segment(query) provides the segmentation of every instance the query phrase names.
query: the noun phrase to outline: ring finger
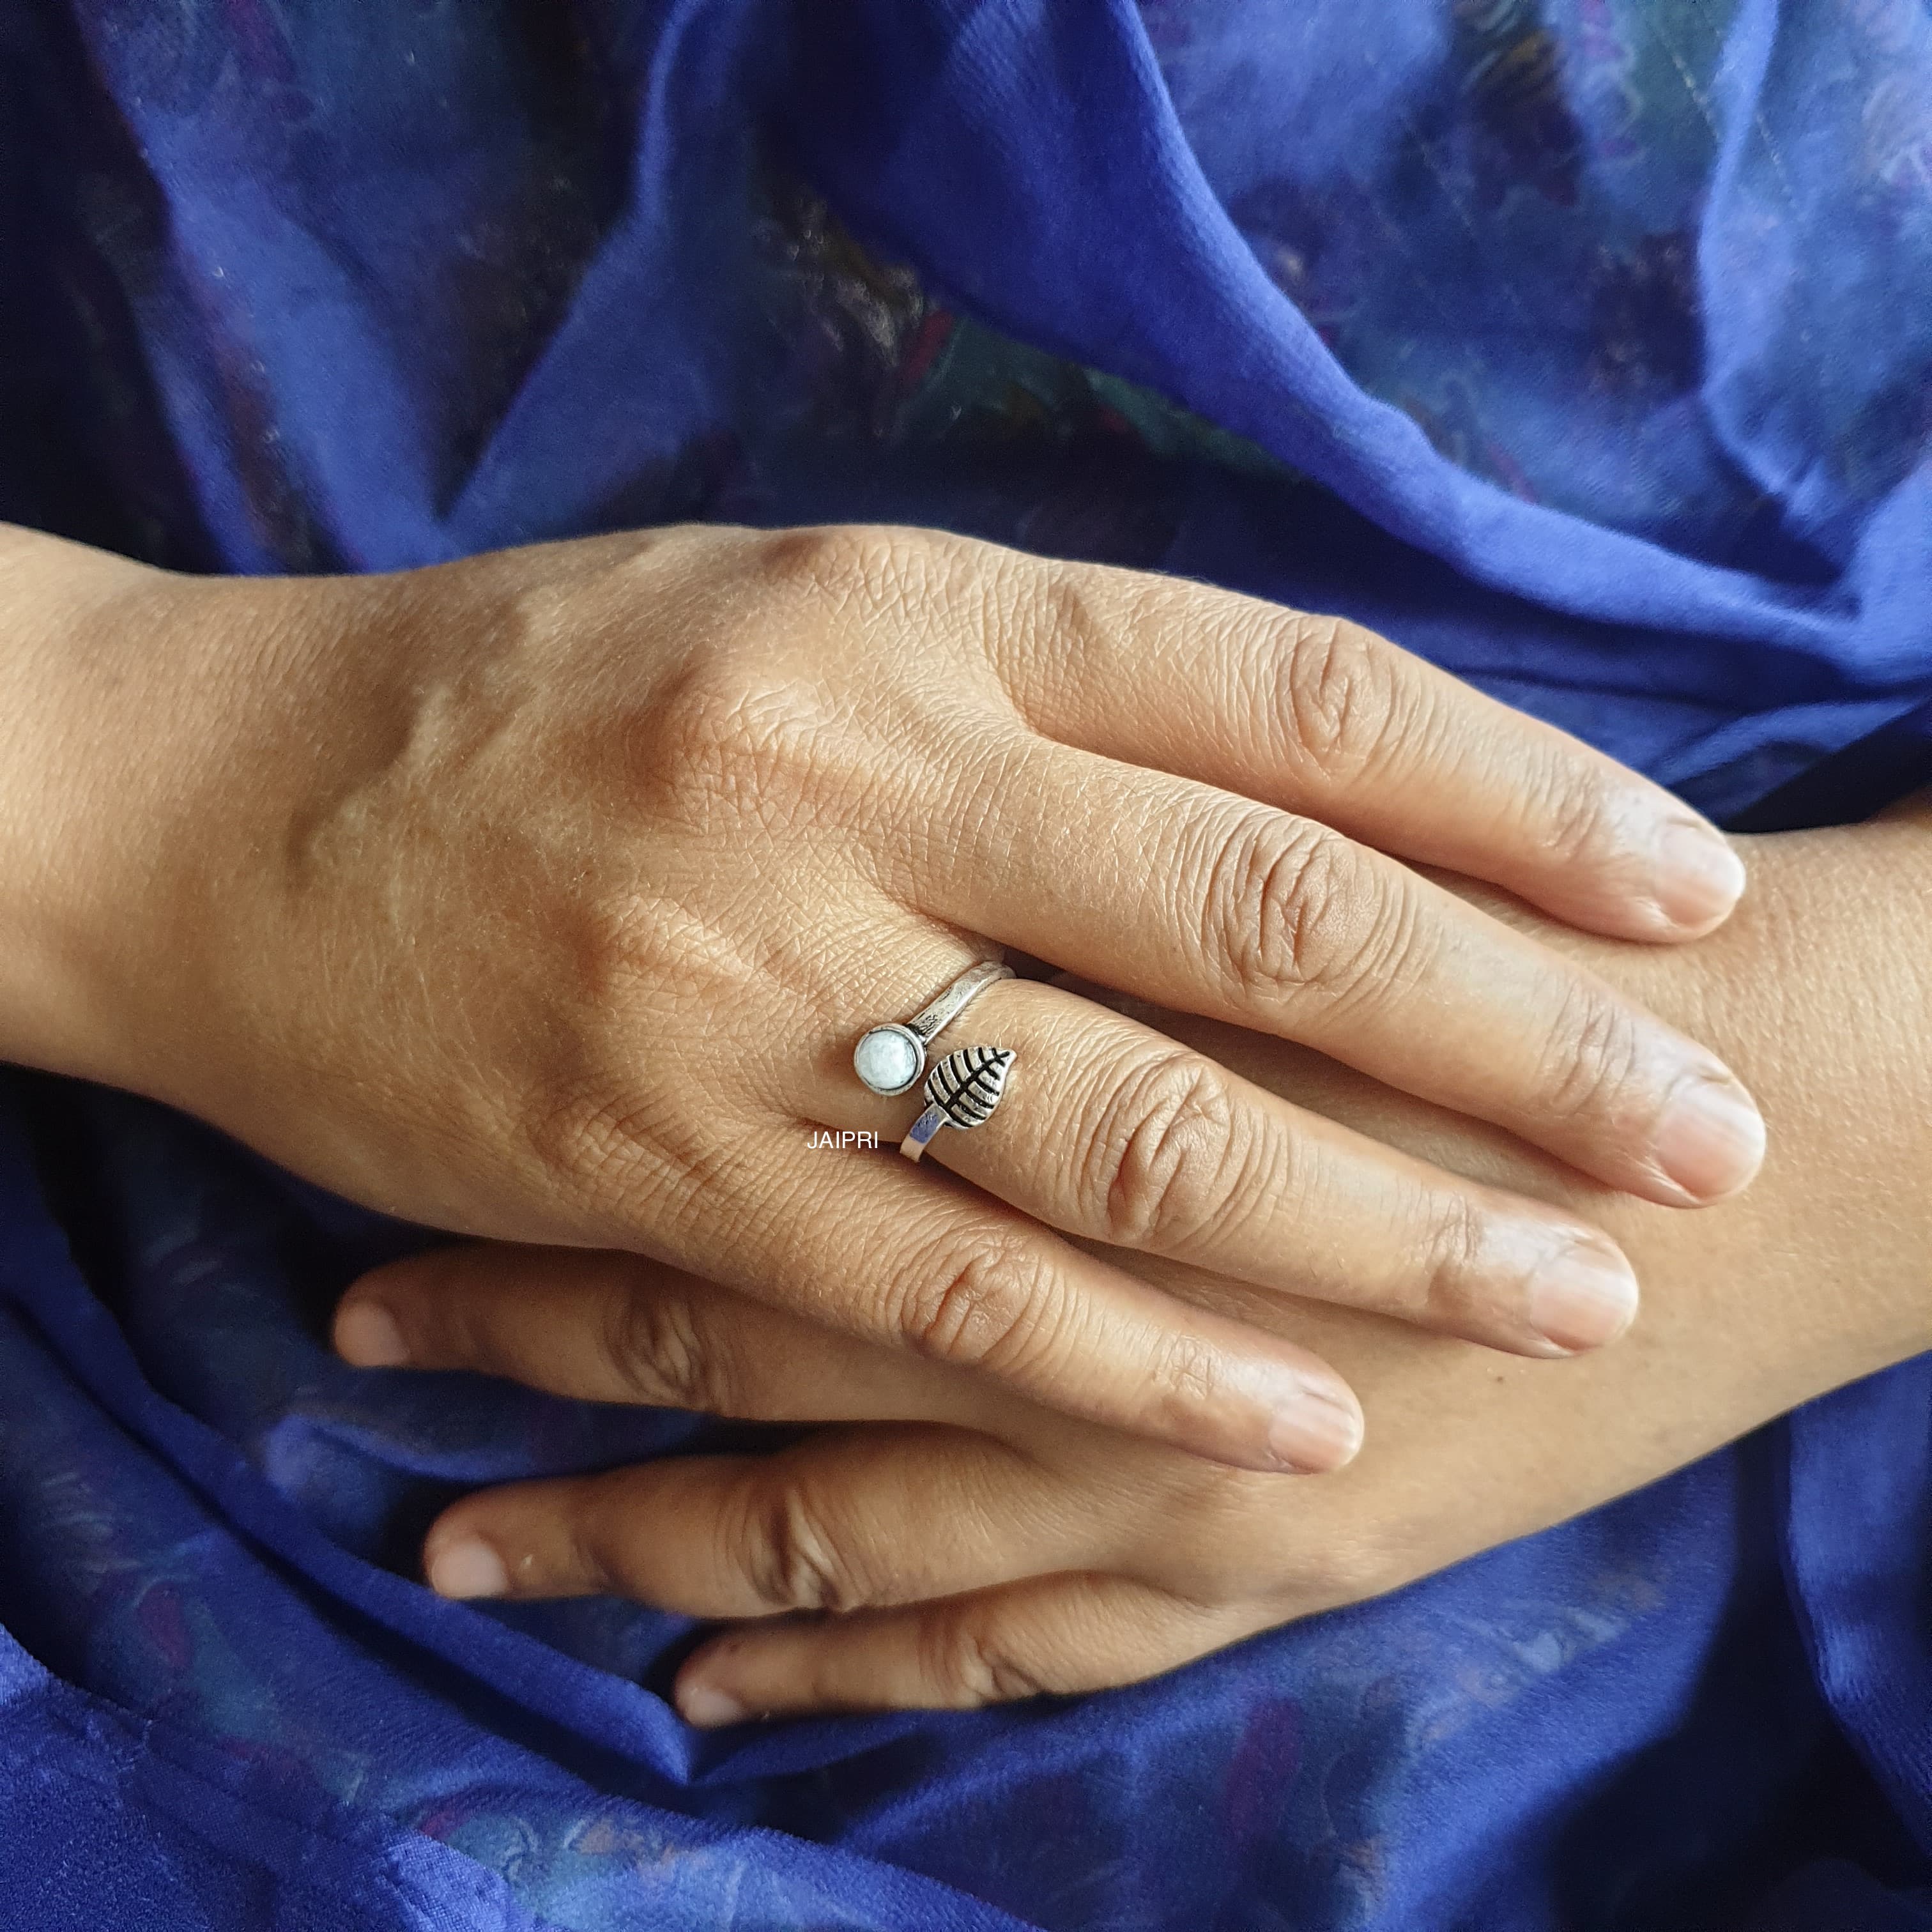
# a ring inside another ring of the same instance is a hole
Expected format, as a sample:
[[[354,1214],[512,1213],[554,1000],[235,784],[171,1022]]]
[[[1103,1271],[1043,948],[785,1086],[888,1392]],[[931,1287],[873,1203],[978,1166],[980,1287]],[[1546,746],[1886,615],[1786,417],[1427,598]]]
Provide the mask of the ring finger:
[[[1010,980],[989,987],[934,1050],[973,1040],[1010,1049],[1016,1056],[1008,1084],[983,1126],[938,1134],[931,1156],[1037,1220],[1076,1236],[1163,1256],[1270,1289],[1350,1305],[1522,1354],[1550,1356],[1600,1346],[1628,1327],[1638,1304],[1635,1275],[1606,1236],[1549,1205],[1450,1175],[1285,1100],[1125,1015],[1040,982]],[[794,1096],[802,1113],[895,1141],[904,1136],[919,1100],[869,1094],[847,1071],[829,1111],[824,1079]]]

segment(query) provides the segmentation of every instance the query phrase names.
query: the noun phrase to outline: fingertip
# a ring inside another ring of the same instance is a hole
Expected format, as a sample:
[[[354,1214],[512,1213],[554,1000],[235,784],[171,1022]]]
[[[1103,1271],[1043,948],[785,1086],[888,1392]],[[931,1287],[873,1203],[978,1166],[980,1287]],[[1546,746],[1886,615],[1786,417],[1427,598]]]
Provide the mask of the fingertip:
[[[337,1352],[351,1366],[366,1369],[406,1366],[410,1359],[410,1347],[393,1312],[380,1303],[367,1298],[346,1300],[338,1310],[333,1328],[333,1343]]]
[[[1641,1296],[1636,1276],[1622,1250],[1607,1241],[1592,1235],[1574,1242],[1558,1252],[1533,1276],[1529,1286],[1528,1318],[1534,1330],[1553,1348],[1565,1357],[1592,1352],[1622,1338],[1636,1320]]]
[[[1666,821],[1658,836],[1654,898],[1664,919],[1687,937],[1701,936],[1726,920],[1740,901],[1748,880],[1744,863],[1721,833],[1701,820],[1678,818]]]
[[[458,1529],[442,1535],[434,1531],[424,1550],[424,1574],[431,1588],[444,1597],[460,1600],[495,1598],[508,1594],[508,1574],[502,1556],[490,1544],[473,1532]]]
[[[674,1692],[677,1708],[686,1722],[701,1730],[718,1728],[746,1720],[752,1713],[735,1694],[719,1685],[699,1678],[680,1681]]]
[[[1303,1380],[1290,1397],[1277,1407],[1269,1425],[1268,1448],[1277,1466],[1288,1472],[1312,1474],[1334,1473],[1352,1462],[1359,1452],[1365,1436],[1365,1420],[1358,1400],[1344,1383]]]
[[[1706,937],[1726,922],[1740,902],[1749,881],[1745,862],[1724,834],[1705,820],[1679,809],[1660,811],[1647,794],[1608,814],[1604,841],[1592,860],[1567,866],[1560,878],[1546,878],[1528,895],[1544,911],[1606,937],[1655,944],[1682,944]]]
[[[1666,1182],[1678,1190],[1688,1204],[1708,1205],[1733,1196],[1752,1182],[1762,1167],[1767,1148],[1767,1130],[1761,1113],[1748,1090],[1721,1069],[1715,1072],[1695,1072],[1679,1082],[1668,1098],[1652,1133],[1652,1157]]]

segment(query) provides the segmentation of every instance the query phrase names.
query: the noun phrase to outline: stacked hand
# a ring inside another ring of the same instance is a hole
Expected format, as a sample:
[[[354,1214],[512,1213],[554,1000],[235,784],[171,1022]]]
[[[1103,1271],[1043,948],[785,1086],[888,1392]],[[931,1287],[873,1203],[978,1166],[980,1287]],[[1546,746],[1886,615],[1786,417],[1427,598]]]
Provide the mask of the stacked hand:
[[[742,1417],[839,1422],[774,1455],[679,1458],[579,1480],[520,1484],[464,1499],[432,1528],[426,1549],[430,1580],[453,1595],[618,1592],[705,1617],[746,1620],[686,1660],[676,1694],[694,1722],[857,1706],[956,1705],[1129,1682],[1277,1623],[1378,1592],[1639,1486],[1820,1393],[1932,1346],[1932,805],[1883,825],[1748,842],[1754,886],[1738,915],[1698,948],[1665,951],[1583,939],[1499,905],[1497,910],[1726,1048],[1763,1096],[1777,1131],[1763,1175],[1745,1195],[1700,1215],[1676,1214],[1592,1184],[1502,1134],[1396,1094],[1303,1050],[1172,1015],[1151,1016],[1283,1096],[1486,1184],[1515,1187],[1598,1220],[1617,1235],[1650,1284],[1644,1322],[1620,1346],[1566,1363],[1534,1364],[1151,1259],[1127,1264],[1174,1293],[1316,1347],[1350,1375],[1370,1413],[1366,1445],[1346,1471],[1301,1484],[1226,1468],[1048,1412],[975,1377],[858,1343],[634,1258],[476,1245],[400,1264],[364,1279],[343,1305],[337,1336],[353,1360],[369,1308],[382,1306],[414,1363],[494,1371],[567,1394],[695,1407]]]
[[[191,581],[22,535],[0,553],[14,619],[9,784],[53,802],[5,868],[0,1048],[168,1099],[338,1191],[424,1222],[482,1235],[640,1251],[841,1332],[976,1368],[1046,1405],[1255,1469],[1331,1468],[1354,1450],[1359,1413],[1332,1370],[1263,1324],[1166,1292],[1119,1264],[1136,1251],[1545,1356],[1607,1341],[1631,1318],[1636,1286],[1615,1247],[1571,1213],[1444,1173],[1305,1110],[1122,1012],[1034,980],[996,986],[972,1010],[973,1034],[1018,1056],[997,1130],[945,1137],[926,1167],[814,1155],[814,1126],[902,1135],[919,1103],[868,1094],[850,1063],[864,1028],[909,1013],[974,958],[1008,947],[1163,1006],[1306,1042],[1406,1091],[1508,1127],[1612,1186],[1687,1204],[1742,1186],[1762,1150],[1758,1117],[1720,1061],[1588,970],[1460,901],[1383,852],[1492,880],[1580,927],[1646,940],[1693,937],[1728,913],[1742,874],[1721,839],[1669,796],[1558,733],[1498,706],[1364,632],[1212,590],[910,531],[685,530],[543,547],[387,578]]]
[[[1088,1429],[1103,1463],[1133,1439],[1253,1472],[1335,1468],[1361,1439],[1357,1397],[1326,1358],[1353,1330],[1306,1318],[1317,1302],[1532,1356],[1574,1355],[1616,1337],[1635,1313],[1636,1281],[1598,1210],[1633,1197],[1682,1208],[1733,1194],[1757,1167],[1762,1127],[1724,1062],[1612,982],[1565,927],[1640,943],[1697,938],[1730,913],[1743,871],[1713,830],[1657,788],[1356,629],[1200,586],[909,531],[682,530],[550,545],[394,577],[254,582],[179,579],[22,532],[0,538],[8,650],[0,664],[0,1052],[150,1093],[209,1119],[313,1180],[419,1222],[568,1255],[446,1264],[524,1269],[512,1307],[590,1293],[622,1360],[669,1362],[662,1396],[700,1399],[719,1334],[768,1334],[790,1364],[724,1403],[817,1417],[928,1416],[931,1387],[968,1390],[974,1423]],[[919,1101],[869,1094],[853,1076],[852,1042],[1004,948],[1049,973],[992,986],[960,1030],[1017,1055],[996,1123],[940,1138],[924,1166],[812,1151],[816,1128],[902,1134]],[[1569,1196],[1518,1171],[1458,1172],[1313,1106],[1252,1048],[1268,1038],[1316,1049],[1390,1090],[1516,1136],[1601,1185]],[[366,1298],[343,1318],[358,1360],[413,1358],[399,1310]],[[1558,921],[1535,936],[1412,868],[1481,879]],[[688,1287],[686,1304],[611,1287],[612,1272]],[[1071,1546],[1045,1521],[1015,1575]],[[482,1279],[450,1305],[497,1306]]]

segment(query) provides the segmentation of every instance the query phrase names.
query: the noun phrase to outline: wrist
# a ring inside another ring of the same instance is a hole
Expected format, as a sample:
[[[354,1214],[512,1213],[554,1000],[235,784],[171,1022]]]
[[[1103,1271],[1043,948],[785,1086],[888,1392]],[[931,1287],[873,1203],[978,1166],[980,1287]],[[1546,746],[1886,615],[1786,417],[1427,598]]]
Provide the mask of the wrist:
[[[0,1058],[193,1104],[188,1068],[206,1046],[210,1016],[232,1004],[251,854],[273,837],[277,765],[256,728],[262,698],[297,682],[292,644],[300,646],[273,585],[179,576],[36,533],[0,527]]]
[[[1735,1198],[1694,1212],[1659,1208],[1550,1172],[1552,1190],[1620,1241],[1646,1284],[1644,1312],[1634,1331],[1601,1365],[1606,1378],[1628,1367],[1650,1388],[1677,1388],[1680,1421],[1704,1449],[1826,1391],[1932,1346],[1932,816],[1743,840],[1752,884],[1730,922],[1693,948],[1624,951],[1611,965],[1624,988],[1722,1055],[1754,1093],[1768,1124],[1767,1156],[1754,1184]]]
[[[1748,986],[1731,976],[1752,1018],[1742,1051],[1772,1116],[1783,1118],[1784,1149],[1761,1203],[1761,1251],[1772,1259],[1800,1332],[1816,1331],[1810,1394],[1932,1346],[1932,814],[1922,805],[1868,824],[1753,840],[1750,861],[1763,886],[1759,965]]]
[[[138,824],[141,808],[128,784],[127,747],[116,743],[110,726],[115,705],[102,702],[118,680],[114,639],[140,630],[142,603],[162,574],[119,557],[25,530],[0,525],[0,1058],[59,1072],[111,1078],[117,1004],[110,954],[116,852]]]

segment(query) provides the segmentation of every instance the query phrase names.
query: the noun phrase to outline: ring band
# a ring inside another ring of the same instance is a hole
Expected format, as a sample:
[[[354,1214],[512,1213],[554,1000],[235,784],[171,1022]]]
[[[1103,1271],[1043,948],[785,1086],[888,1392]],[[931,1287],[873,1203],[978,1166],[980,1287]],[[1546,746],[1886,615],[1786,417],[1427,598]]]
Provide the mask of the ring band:
[[[1011,1049],[977,1045],[956,1050],[935,1064],[926,1076],[923,1090],[928,1104],[900,1145],[901,1153],[916,1162],[940,1129],[949,1124],[963,1131],[985,1124],[999,1103],[1016,1055]]]
[[[852,1060],[857,1077],[868,1090],[884,1096],[896,1095],[911,1088],[926,1070],[928,1045],[941,1030],[957,1018],[979,994],[1000,980],[1015,976],[1012,968],[996,962],[981,962],[961,974],[932,1001],[905,1023],[890,1023],[869,1029],[855,1045]]]

